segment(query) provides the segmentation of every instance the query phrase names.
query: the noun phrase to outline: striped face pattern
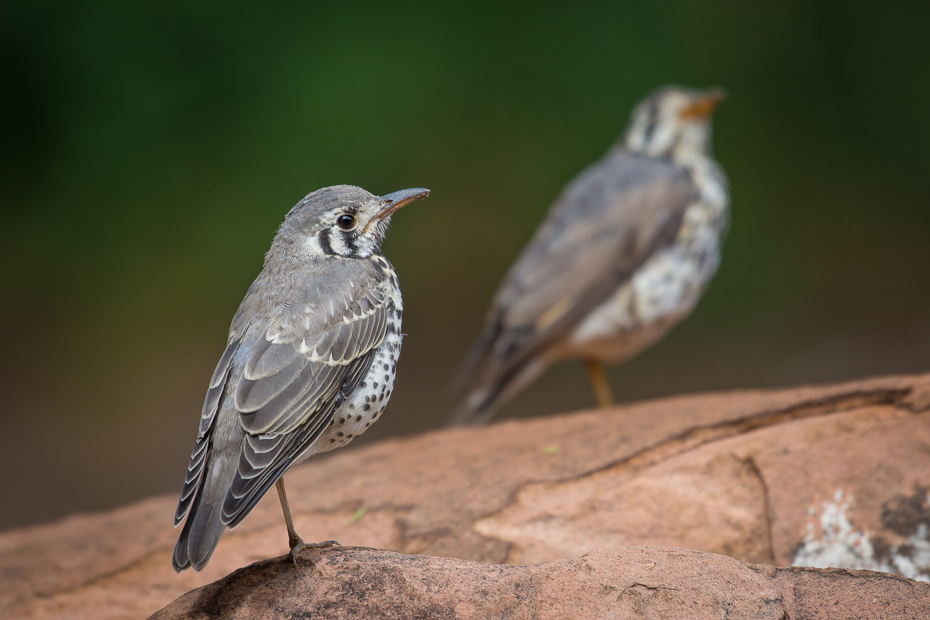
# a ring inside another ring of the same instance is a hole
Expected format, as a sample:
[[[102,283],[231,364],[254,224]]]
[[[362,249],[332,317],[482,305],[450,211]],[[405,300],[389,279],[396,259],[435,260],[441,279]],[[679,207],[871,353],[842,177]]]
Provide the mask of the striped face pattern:
[[[390,215],[381,216],[385,206],[379,197],[354,204],[343,205],[325,212],[318,217],[313,226],[305,230],[306,238],[305,249],[309,254],[319,256],[340,256],[346,258],[366,258],[379,252],[389,225]]]

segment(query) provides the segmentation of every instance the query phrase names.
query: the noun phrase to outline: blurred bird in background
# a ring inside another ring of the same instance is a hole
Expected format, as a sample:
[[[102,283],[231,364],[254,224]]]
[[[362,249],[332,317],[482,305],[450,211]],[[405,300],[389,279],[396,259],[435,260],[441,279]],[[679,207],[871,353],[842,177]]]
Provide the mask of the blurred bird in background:
[[[426,189],[410,189],[379,197],[355,186],[334,186],[310,193],[288,213],[266,256],[263,270],[252,284],[233,319],[226,348],[211,379],[202,412],[198,433],[175,518],[175,527],[186,519],[171,561],[178,572],[191,566],[200,571],[209,561],[225,528],[236,528],[272,485],[276,485],[286,522],[292,559],[304,548],[333,546],[335,541],[305,545],[293,527],[282,475],[292,466],[311,455],[346,445],[378,419],[391,396],[401,344],[402,301],[396,273],[380,251],[393,212],[430,194]]]
[[[650,95],[634,109],[626,132],[601,160],[582,172],[565,188],[536,233],[499,286],[482,331],[456,375],[455,383],[464,390],[464,398],[452,416],[452,424],[479,424],[488,422],[499,408],[538,377],[549,364],[564,359],[584,359],[599,406],[610,406],[613,396],[601,364],[619,364],[651,345],[691,312],[718,267],[728,223],[728,187],[723,171],[711,156],[711,114],[724,97],[720,90],[701,91],[667,86]]]

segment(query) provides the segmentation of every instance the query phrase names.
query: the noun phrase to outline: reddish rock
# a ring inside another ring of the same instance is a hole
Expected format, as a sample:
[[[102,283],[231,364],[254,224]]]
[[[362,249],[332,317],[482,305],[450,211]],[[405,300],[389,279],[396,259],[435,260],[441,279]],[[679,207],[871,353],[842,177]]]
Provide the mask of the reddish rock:
[[[510,620],[661,618],[665,620],[696,620],[726,618],[747,620],[907,618],[930,618],[930,586],[892,575],[848,570],[791,569],[746,565],[726,556],[662,547],[624,547],[594,551],[578,559],[521,567],[479,563],[447,558],[402,555],[398,552],[353,548],[309,552],[297,568],[286,558],[256,563],[208,586],[190,592],[153,616],[153,620],[197,620],[213,618],[256,620],[290,617],[339,619],[358,618],[425,619],[506,618]]]
[[[890,570],[921,579],[930,572],[929,505],[930,473],[930,376],[876,379],[834,386],[687,396],[637,404],[617,409],[505,422],[479,429],[456,428],[388,441],[310,461],[288,473],[288,489],[298,530],[306,540],[338,539],[345,544],[392,549],[408,554],[453,557],[487,563],[530,564],[578,558],[594,549],[631,545],[681,547],[729,555],[740,561],[788,566],[795,562]],[[285,552],[287,540],[276,498],[271,493],[236,531],[226,533],[205,572],[174,575],[169,558],[177,532],[170,527],[176,496],[156,498],[104,514],[72,517],[57,523],[0,534],[0,617],[122,618],[147,616],[187,591],[220,579],[238,568]]]

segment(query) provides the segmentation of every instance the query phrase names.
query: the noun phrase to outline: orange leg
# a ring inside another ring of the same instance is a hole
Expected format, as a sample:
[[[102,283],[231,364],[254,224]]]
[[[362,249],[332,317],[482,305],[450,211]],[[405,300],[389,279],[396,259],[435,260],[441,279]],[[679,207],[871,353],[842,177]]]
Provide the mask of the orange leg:
[[[611,407],[614,401],[611,388],[601,363],[594,360],[586,360],[585,363],[598,405],[602,409]]]

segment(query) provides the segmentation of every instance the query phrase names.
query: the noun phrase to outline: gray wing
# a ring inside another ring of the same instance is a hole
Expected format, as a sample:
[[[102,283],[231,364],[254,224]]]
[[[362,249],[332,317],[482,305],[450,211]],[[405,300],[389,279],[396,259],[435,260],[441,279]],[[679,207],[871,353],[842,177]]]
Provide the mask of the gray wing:
[[[229,343],[219,362],[211,379],[202,411],[197,439],[190,460],[174,522],[176,528],[187,516],[204,473],[213,422],[219,407],[220,398],[225,388],[232,359],[241,342],[241,338],[236,338]]]
[[[509,379],[517,375],[522,367],[571,330],[594,308],[608,298],[652,254],[675,241],[686,207],[698,197],[697,189],[687,174],[667,161],[642,158],[617,150],[579,175],[564,191],[550,211],[545,221],[506,276],[497,292],[483,332],[463,363],[462,377],[474,384],[501,384],[490,392],[491,399],[502,390]]]
[[[336,409],[361,381],[370,366],[375,350],[384,339],[393,302],[380,288],[376,271],[328,274],[335,285],[324,290],[310,290],[304,303],[295,303],[287,308],[287,314],[263,331],[254,330],[249,355],[240,369],[233,399],[246,435],[241,450],[237,472],[223,506],[222,522],[234,528],[285,470],[310,447],[330,422]]]

